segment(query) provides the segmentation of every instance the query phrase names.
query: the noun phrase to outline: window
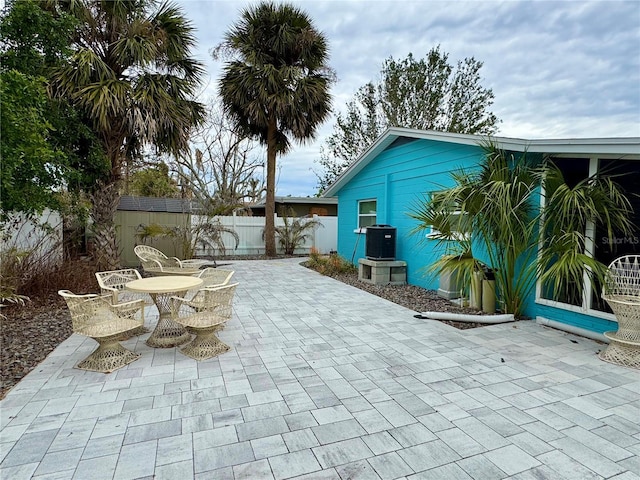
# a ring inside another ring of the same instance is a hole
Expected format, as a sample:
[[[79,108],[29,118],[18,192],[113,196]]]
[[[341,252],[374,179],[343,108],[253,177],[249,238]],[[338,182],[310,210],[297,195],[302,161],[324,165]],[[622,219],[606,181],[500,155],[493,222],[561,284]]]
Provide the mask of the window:
[[[463,212],[458,204],[448,204],[443,200],[438,202],[438,196],[439,192],[431,192],[432,207],[430,214],[433,223],[430,230],[425,236],[430,239],[442,239],[445,237],[449,240],[455,240],[460,241],[469,239],[470,224],[468,226],[469,217],[467,213]]]
[[[551,159],[560,170],[567,186],[573,189],[581,182],[585,180],[589,177],[590,165],[590,158],[566,158],[556,157]],[[569,282],[562,285],[558,292],[552,284],[541,284],[541,298],[549,300],[556,300],[560,303],[579,307],[583,304],[584,286],[582,283]],[[585,224],[581,233],[586,233],[586,224]]]
[[[367,226],[375,225],[377,220],[377,200],[365,200],[358,202],[358,229],[366,229]]]
[[[568,185],[573,188],[579,181],[589,178],[589,173],[596,170],[612,176],[625,192],[633,207],[633,212],[631,220],[633,224],[640,225],[640,196],[635,195],[637,179],[640,172],[640,162],[636,160],[572,158],[553,158],[554,163],[559,167]],[[563,304],[568,309],[586,309],[591,311],[611,313],[609,307],[601,298],[602,287],[598,285],[594,286],[584,281],[578,284],[563,285],[561,292],[554,292],[551,285],[540,285],[539,296],[539,302],[556,299],[558,304]],[[630,237],[614,232],[612,240],[600,227],[589,229],[585,224],[585,231],[587,238],[591,245],[596,259],[607,265],[614,259],[620,256],[632,254],[640,254],[640,234],[636,233]]]
[[[599,171],[612,175],[616,183],[623,188],[631,204],[633,211],[630,220],[636,227],[640,226],[640,196],[636,194],[638,177],[640,170],[640,162],[631,160],[600,160]],[[606,231],[597,226],[594,233],[594,248],[595,258],[607,266],[616,258],[626,255],[640,255],[640,231],[636,230],[630,237],[614,231],[611,242]],[[601,297],[602,287],[592,288],[591,297],[591,309],[610,312],[610,308]]]

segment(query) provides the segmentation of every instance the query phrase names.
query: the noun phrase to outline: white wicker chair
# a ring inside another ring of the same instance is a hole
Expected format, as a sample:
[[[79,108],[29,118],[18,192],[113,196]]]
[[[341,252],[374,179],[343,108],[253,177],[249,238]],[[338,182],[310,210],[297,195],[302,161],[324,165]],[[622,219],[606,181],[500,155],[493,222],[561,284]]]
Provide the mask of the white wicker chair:
[[[640,368],[640,255],[628,255],[616,259],[609,266],[609,273],[602,296],[612,309],[618,322],[618,330],[614,332],[608,332],[604,334],[610,342],[606,349],[600,353],[600,358],[606,361],[633,368]]]
[[[193,298],[201,288],[228,285],[235,272],[230,270],[225,270],[216,268],[208,267],[193,275],[193,276],[203,279],[203,284],[197,289],[189,290],[183,298],[189,299]]]
[[[216,331],[231,318],[233,299],[238,283],[215,287],[207,287],[200,289],[194,298],[190,300],[179,297],[172,297],[172,310],[173,320],[183,325],[191,333],[195,334],[195,338],[190,342],[181,348],[182,353],[198,361],[207,359],[228,351],[230,347],[217,338]]]
[[[124,348],[118,341],[124,335],[140,328],[144,322],[144,301],[140,300],[112,305],[112,294],[101,296],[92,294],[84,295],[76,295],[67,290],[61,290],[57,293],[64,298],[70,311],[73,329],[74,333],[90,337],[97,341],[99,345],[95,351],[75,367],[81,369],[105,373],[109,373],[138,359],[141,355]]]
[[[95,275],[102,294],[105,295],[112,294],[112,299],[111,303],[115,305],[122,302],[127,302],[139,300],[143,300],[146,306],[152,306],[153,302],[150,295],[129,291],[125,289],[126,283],[142,278],[137,269],[122,269],[112,271],[96,272]],[[133,335],[140,335],[148,332],[149,330],[143,326],[130,334]]]
[[[126,302],[140,299],[144,300],[146,305],[152,305],[153,303],[149,295],[129,291],[125,289],[125,284],[131,281],[137,280],[142,278],[137,269],[123,269],[114,271],[96,272],[95,275],[99,286],[103,295],[111,294],[113,298],[112,303],[116,304],[120,302]]]
[[[181,260],[176,257],[168,257],[156,248],[144,245],[139,245],[134,248],[134,252],[140,260],[144,270],[149,273],[154,275],[161,274],[182,274],[191,275],[203,266],[212,263],[210,260],[194,259]]]

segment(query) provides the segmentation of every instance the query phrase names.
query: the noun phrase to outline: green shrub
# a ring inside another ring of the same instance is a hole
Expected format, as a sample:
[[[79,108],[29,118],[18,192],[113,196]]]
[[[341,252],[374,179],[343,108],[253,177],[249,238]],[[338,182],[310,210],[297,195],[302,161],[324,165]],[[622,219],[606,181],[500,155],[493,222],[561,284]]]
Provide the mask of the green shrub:
[[[355,266],[342,257],[336,254],[326,255],[321,255],[317,250],[312,249],[309,260],[306,266],[326,276],[335,276],[341,274],[355,273],[357,269]]]

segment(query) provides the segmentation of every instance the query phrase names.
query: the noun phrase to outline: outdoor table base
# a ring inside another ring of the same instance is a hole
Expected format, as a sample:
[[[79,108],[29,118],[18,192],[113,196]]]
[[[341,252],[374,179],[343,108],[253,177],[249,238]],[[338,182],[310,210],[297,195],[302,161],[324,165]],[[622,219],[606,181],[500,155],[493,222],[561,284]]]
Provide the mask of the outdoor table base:
[[[171,313],[170,302],[171,294],[152,293],[151,296],[158,309],[159,317],[156,327],[146,342],[148,346],[156,348],[168,348],[181,345],[191,340],[191,336],[187,331],[184,326],[176,322],[171,319]]]
[[[130,291],[147,293],[151,296],[158,310],[159,317],[157,325],[146,342],[148,346],[156,348],[169,348],[179,346],[191,340],[191,336],[187,331],[184,326],[172,320],[171,303],[171,296],[182,296],[190,289],[197,288],[203,284],[203,279],[187,276],[158,276],[131,281],[124,286]]]

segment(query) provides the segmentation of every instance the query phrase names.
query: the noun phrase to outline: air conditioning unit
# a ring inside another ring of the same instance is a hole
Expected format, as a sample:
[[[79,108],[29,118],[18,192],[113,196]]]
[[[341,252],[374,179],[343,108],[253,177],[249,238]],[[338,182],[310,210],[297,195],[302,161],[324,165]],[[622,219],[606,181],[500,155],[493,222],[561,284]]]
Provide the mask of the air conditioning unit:
[[[367,259],[378,261],[391,261],[395,260],[396,248],[396,228],[388,225],[373,225],[367,227],[366,234],[366,238],[365,255]]]

